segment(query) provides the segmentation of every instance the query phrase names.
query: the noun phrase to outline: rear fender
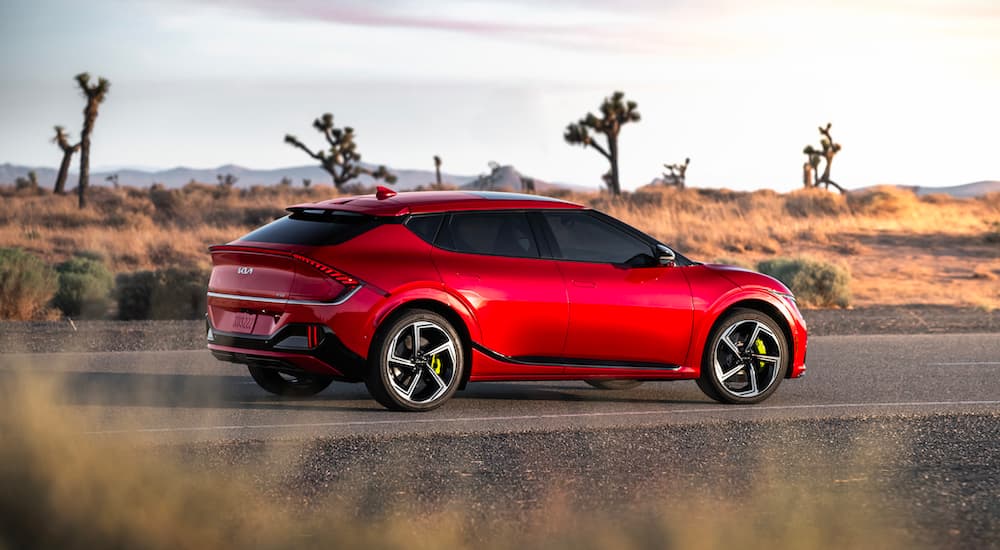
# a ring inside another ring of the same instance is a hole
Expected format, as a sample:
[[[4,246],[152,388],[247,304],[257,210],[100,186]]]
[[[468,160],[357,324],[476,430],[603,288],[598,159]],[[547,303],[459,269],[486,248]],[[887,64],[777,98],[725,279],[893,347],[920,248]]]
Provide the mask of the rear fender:
[[[422,302],[434,302],[451,310],[462,322],[465,327],[455,327],[462,332],[466,333],[472,342],[481,341],[481,331],[472,307],[463,297],[448,292],[441,287],[440,283],[435,282],[426,284],[414,283],[395,290],[373,309],[367,324],[374,341],[374,335],[378,329],[390,316],[412,304]]]

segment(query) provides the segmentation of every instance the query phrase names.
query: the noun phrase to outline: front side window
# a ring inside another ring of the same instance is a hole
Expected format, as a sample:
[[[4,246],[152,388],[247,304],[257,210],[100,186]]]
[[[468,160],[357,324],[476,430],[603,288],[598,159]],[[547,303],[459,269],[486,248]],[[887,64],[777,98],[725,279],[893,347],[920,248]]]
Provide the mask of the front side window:
[[[540,255],[526,214],[522,212],[465,212],[452,214],[442,225],[438,232],[435,244],[442,248],[459,252],[500,256],[536,258]]]
[[[622,264],[641,254],[652,255],[652,247],[642,240],[584,211],[569,211],[567,212],[545,212],[542,217],[555,240],[553,256],[558,259],[589,262]]]

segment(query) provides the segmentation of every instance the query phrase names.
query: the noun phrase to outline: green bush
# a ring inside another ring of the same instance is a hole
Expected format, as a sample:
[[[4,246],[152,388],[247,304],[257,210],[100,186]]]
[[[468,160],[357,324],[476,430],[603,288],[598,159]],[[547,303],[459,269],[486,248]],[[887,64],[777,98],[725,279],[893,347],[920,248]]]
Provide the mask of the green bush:
[[[99,256],[89,253],[82,253],[56,266],[59,281],[58,290],[52,303],[69,317],[93,318],[101,318],[105,316],[111,303],[111,294],[114,284],[113,276],[104,265]]]
[[[39,258],[19,248],[0,248],[0,319],[19,320],[29,320],[34,318],[40,313],[44,311],[58,287],[56,273]]]
[[[116,282],[116,296],[118,304],[118,315],[121,320],[161,319],[198,319],[204,316],[206,309],[206,295],[209,272],[198,269],[167,268],[163,270],[138,272],[118,275]]]
[[[779,258],[760,262],[757,270],[776,278],[791,289],[800,305],[816,307],[847,307],[850,302],[849,284],[850,280],[849,273],[843,268],[833,264],[802,258]]]

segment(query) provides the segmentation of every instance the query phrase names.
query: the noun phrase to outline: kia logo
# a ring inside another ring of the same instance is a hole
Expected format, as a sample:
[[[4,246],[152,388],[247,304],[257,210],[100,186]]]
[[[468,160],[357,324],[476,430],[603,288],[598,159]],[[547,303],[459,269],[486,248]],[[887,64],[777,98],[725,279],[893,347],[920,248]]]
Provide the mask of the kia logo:
[[[242,267],[242,266],[237,269],[237,273],[241,275],[249,275],[253,273],[253,268],[251,267]]]

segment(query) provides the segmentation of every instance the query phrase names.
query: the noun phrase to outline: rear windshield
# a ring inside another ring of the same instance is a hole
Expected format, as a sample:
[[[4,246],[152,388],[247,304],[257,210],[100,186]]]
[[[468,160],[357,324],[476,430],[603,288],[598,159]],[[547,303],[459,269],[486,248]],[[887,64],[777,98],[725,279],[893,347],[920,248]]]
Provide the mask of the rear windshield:
[[[307,210],[293,213],[255,230],[244,236],[239,240],[284,244],[297,244],[310,246],[333,245],[345,242],[365,232],[378,224],[376,217],[350,212],[341,212],[326,210]]]

